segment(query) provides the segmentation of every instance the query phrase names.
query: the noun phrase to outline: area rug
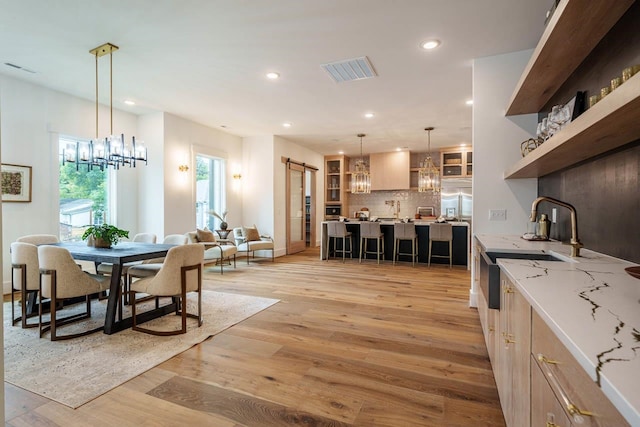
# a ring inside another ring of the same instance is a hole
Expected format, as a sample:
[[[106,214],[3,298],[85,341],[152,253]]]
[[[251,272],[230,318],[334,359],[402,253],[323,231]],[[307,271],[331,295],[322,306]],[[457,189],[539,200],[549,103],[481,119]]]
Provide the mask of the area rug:
[[[163,337],[127,330],[110,335],[99,332],[84,337],[63,341],[51,342],[48,338],[39,338],[38,328],[22,329],[19,325],[11,326],[11,303],[4,304],[4,321],[5,381],[70,407],[76,408],[214,335],[275,304],[279,300],[210,291],[203,291],[203,324],[199,329],[194,319],[188,319],[188,332],[182,335]],[[179,328],[180,317],[170,314],[146,323],[145,327],[163,329]],[[85,321],[95,324],[102,319],[102,325],[107,301],[95,301],[92,306],[92,319]],[[88,328],[91,324],[78,322],[73,328]],[[189,299],[189,304],[195,304],[195,296]],[[67,333],[69,329],[59,332]]]

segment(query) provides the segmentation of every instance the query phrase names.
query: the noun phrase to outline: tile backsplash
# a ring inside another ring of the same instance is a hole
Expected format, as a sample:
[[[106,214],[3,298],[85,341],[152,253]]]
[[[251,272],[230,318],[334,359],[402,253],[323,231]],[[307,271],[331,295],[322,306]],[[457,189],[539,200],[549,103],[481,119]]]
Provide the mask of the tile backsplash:
[[[430,192],[422,193],[415,191],[399,190],[397,191],[374,191],[369,194],[350,194],[348,198],[347,211],[343,213],[344,216],[353,217],[355,212],[360,210],[364,207],[368,208],[370,212],[370,216],[377,216],[383,218],[389,218],[394,217],[394,212],[395,206],[386,205],[384,202],[392,200],[400,202],[400,207],[399,218],[409,217],[413,218],[417,211],[417,207],[422,207],[433,206],[437,217],[440,212],[440,195]]]

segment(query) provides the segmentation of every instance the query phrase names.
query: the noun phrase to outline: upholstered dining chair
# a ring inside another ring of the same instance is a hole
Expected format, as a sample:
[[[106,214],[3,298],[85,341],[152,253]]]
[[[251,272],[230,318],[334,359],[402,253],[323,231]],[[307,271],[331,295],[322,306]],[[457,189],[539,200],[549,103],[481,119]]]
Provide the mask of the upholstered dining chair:
[[[136,261],[123,264],[121,274],[123,281],[123,295],[126,303],[127,303],[128,293],[128,285],[129,281],[128,274],[128,269],[133,266],[141,264],[143,261]],[[137,233],[131,242],[155,244],[157,239],[156,235],[152,233]],[[113,264],[109,263],[101,263],[96,266],[96,274],[107,275],[111,275],[113,267]]]
[[[38,247],[38,254],[40,270],[39,299],[39,312],[40,338],[49,330],[51,341],[69,339],[85,335],[95,331],[91,330],[64,335],[58,334],[58,327],[91,317],[91,295],[101,292],[109,288],[110,279],[104,276],[86,273],[78,266],[67,249],[55,246],[44,245]],[[86,302],[86,312],[58,318],[57,304],[60,300],[85,296]],[[44,298],[50,298],[50,321],[45,323],[42,319]]]
[[[165,257],[159,257],[161,258],[156,258],[145,260],[140,264],[129,267],[127,277],[128,285],[130,285],[133,278],[141,278],[154,276],[160,270],[165,259]],[[181,234],[172,234],[166,236],[163,240],[162,244],[183,245],[188,244],[188,236]]]
[[[35,234],[29,235],[22,236],[16,239],[16,242],[29,243],[37,246],[38,245],[58,243],[59,241],[58,236],[47,234]]]
[[[157,274],[152,277],[144,278],[132,283],[129,293],[132,311],[132,330],[155,335],[174,335],[186,333],[187,329],[187,317],[197,319],[199,328],[202,324],[202,268],[204,257],[204,246],[199,244],[185,244],[169,249],[165,260]],[[176,314],[181,316],[181,329],[169,331],[154,330],[138,326],[137,320],[136,305],[141,300],[136,300],[136,293],[145,293],[152,297],[172,297],[177,303]],[[197,314],[187,313],[187,296],[188,292],[197,292]]]
[[[27,300],[30,295],[37,294],[39,290],[39,269],[38,252],[37,248],[34,244],[22,242],[13,242],[10,247],[12,275],[11,303],[12,321],[12,326],[21,321],[21,328],[37,327],[39,323],[34,323],[28,324],[27,317],[35,317],[36,313],[27,316]],[[20,291],[21,316],[15,317],[15,292]]]

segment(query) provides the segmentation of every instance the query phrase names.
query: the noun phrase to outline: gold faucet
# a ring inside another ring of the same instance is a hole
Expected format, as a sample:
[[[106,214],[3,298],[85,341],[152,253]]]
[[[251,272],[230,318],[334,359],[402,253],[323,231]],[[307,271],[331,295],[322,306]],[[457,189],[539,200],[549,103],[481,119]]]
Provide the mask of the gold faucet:
[[[532,209],[530,219],[531,222],[536,222],[537,218],[537,207],[540,202],[545,201],[567,208],[570,212],[571,226],[571,239],[569,243],[572,247],[571,252],[571,257],[580,257],[580,250],[583,246],[578,238],[577,220],[577,216],[575,208],[569,204],[550,197],[542,196],[535,199],[532,204]]]

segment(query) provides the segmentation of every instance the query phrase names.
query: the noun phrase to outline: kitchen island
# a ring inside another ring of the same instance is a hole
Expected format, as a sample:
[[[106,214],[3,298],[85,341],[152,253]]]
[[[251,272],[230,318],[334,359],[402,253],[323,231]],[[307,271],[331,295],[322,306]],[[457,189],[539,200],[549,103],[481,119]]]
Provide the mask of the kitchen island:
[[[453,229],[453,264],[469,268],[470,228],[468,222],[451,222]],[[429,226],[434,221],[427,221],[415,220],[418,239],[418,263],[427,263],[429,240]],[[381,221],[381,231],[384,236],[385,253],[384,260],[393,261],[394,235],[394,221]],[[358,259],[360,248],[360,221],[347,221],[346,226],[348,231],[352,233],[353,247],[351,252],[353,259]],[[328,243],[326,221],[322,225],[321,246],[320,257],[324,260]],[[446,255],[448,251],[448,246],[446,242],[433,242],[432,253],[438,255]],[[410,241],[401,241],[399,252],[410,252]],[[433,257],[431,264],[449,264],[448,259]],[[411,261],[410,256],[399,255],[398,261]],[[370,240],[370,251],[376,245]],[[375,255],[370,254],[367,259],[375,259]],[[333,250],[333,241],[330,249]]]
[[[499,258],[497,262],[503,275],[502,288],[508,281],[531,307],[535,332],[535,319],[540,319],[586,373],[592,382],[589,386],[598,388],[630,425],[640,426],[640,281],[625,272],[625,268],[636,265],[629,262],[585,249],[581,250],[582,256],[575,258],[569,257],[570,247],[557,241],[529,242],[517,236],[475,235],[476,243],[486,252],[551,254],[561,261],[547,261]],[[537,335],[532,332],[532,361],[540,357],[534,349]],[[479,305],[481,320],[486,315],[486,308]],[[487,310],[500,317],[505,308],[499,310]],[[537,366],[532,362],[531,370],[532,380]],[[481,302],[487,304],[482,297]]]

